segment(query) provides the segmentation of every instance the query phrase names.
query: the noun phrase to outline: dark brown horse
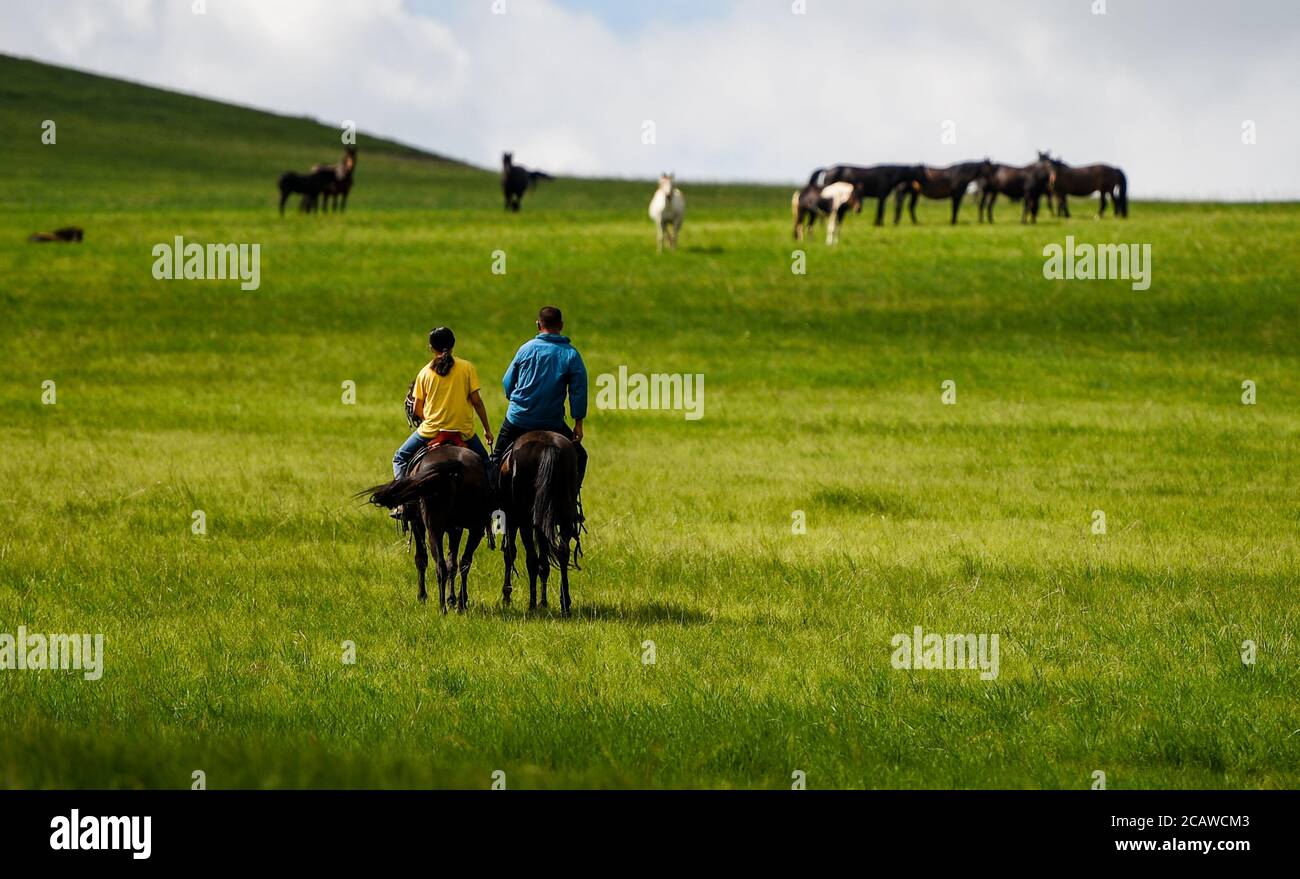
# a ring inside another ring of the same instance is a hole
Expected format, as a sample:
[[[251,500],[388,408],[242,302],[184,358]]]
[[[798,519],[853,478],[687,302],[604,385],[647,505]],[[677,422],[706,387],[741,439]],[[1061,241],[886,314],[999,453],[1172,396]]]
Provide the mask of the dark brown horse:
[[[84,232],[80,227],[63,227],[50,232],[37,232],[28,237],[28,241],[35,243],[55,242],[68,243],[78,243],[83,240]]]
[[[505,576],[502,595],[503,603],[509,604],[512,591],[511,583],[516,553],[515,540],[517,532],[523,538],[530,588],[529,610],[537,609],[537,582],[541,583],[541,607],[547,606],[547,581],[551,566],[559,568],[561,580],[561,613],[568,617],[571,605],[568,580],[569,565],[577,569],[576,559],[581,555],[580,525],[578,521],[576,453],[574,445],[562,435],[551,431],[532,431],[519,436],[501,463],[499,500],[506,516],[506,534],[504,542]]]
[[[552,176],[540,171],[529,170],[523,166],[513,164],[513,153],[503,153],[502,186],[505,199],[505,209],[509,211],[518,212],[523,195],[529,189],[535,187],[537,180],[554,180]]]
[[[1024,200],[1021,223],[1027,222],[1032,211],[1036,217],[1037,203],[1034,193],[1042,194],[1050,184],[1050,177],[1042,164],[1037,162],[1024,166],[994,165],[992,173],[980,183],[979,221],[983,223],[986,210],[989,224],[993,223],[993,208],[999,194],[1017,201]],[[1028,191],[1030,198],[1025,198]]]
[[[304,173],[289,171],[284,172],[277,181],[280,194],[279,210],[282,217],[284,212],[284,207],[290,195],[297,193],[304,195],[301,206],[302,210],[309,212],[315,208],[317,198],[335,185],[337,168],[347,161],[349,153],[355,158],[355,150],[349,148],[339,166],[325,165],[315,165],[311,171]]]
[[[1103,164],[1096,164],[1075,167],[1066,164],[1058,157],[1053,159],[1045,152],[1039,152],[1039,161],[1049,163],[1054,172],[1053,189],[1058,199],[1058,210],[1062,216],[1070,217],[1066,196],[1088,196],[1095,192],[1100,195],[1099,218],[1105,214],[1108,194],[1113,199],[1115,216],[1126,218],[1128,214],[1127,185],[1126,174],[1119,168]]]
[[[340,163],[329,165],[319,164],[312,167],[313,174],[323,171],[333,172],[333,178],[320,192],[321,203],[320,208],[322,212],[333,209],[342,212],[346,210],[347,199],[351,189],[356,161],[356,149],[348,146]],[[315,199],[310,196],[304,196],[305,200],[310,198],[312,203],[308,210],[315,208]]]
[[[1053,199],[1055,195],[1055,182],[1056,176],[1051,164],[1045,161],[1040,161],[1028,167],[1025,172],[1023,198],[1024,208],[1022,220],[1026,214],[1032,223],[1036,223],[1041,201],[1045,201],[1050,212],[1056,213],[1053,209]],[[1065,196],[1060,196],[1063,203]]]
[[[987,158],[980,162],[964,162],[941,168],[922,166],[919,184],[909,187],[899,187],[896,197],[895,224],[899,223],[904,200],[910,195],[908,210],[913,223],[917,223],[915,207],[920,195],[933,199],[952,199],[951,224],[956,225],[961,202],[970,184],[978,180],[984,181],[992,177],[996,166]]]
[[[467,579],[475,551],[487,531],[493,506],[482,462],[478,455],[469,449],[452,445],[440,445],[425,453],[403,477],[363,491],[371,503],[391,509],[401,505],[405,512],[404,520],[412,531],[419,582],[419,601],[426,601],[427,544],[433,546],[439,589],[439,607],[445,612],[448,606],[447,590],[450,586],[450,601],[460,612],[467,608]],[[464,555],[457,561],[462,531],[468,534]],[[443,535],[447,538],[448,558],[443,555]],[[458,599],[455,578],[459,569],[460,591]]]

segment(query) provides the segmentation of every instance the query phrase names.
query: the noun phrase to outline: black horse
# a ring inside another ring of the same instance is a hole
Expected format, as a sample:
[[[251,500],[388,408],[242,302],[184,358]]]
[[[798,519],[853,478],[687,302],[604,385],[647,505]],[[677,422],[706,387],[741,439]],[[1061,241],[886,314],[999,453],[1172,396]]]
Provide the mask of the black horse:
[[[316,206],[316,199],[334,183],[334,170],[332,165],[325,165],[323,170],[314,169],[304,174],[288,170],[279,177],[279,216],[285,216],[285,203],[295,191],[303,195],[303,211],[309,211]]]
[[[1052,173],[1052,188],[1059,200],[1058,209],[1062,216],[1070,217],[1066,196],[1087,196],[1096,191],[1100,196],[1099,218],[1105,214],[1108,194],[1113,199],[1115,216],[1124,218],[1128,216],[1127,180],[1124,172],[1118,167],[1102,164],[1075,167],[1065,164],[1059,157],[1051,158],[1048,153],[1039,151],[1039,162],[1050,166]]]
[[[550,567],[558,567],[561,579],[561,614],[569,616],[571,604],[568,581],[569,566],[577,567],[576,560],[581,554],[581,525],[578,519],[577,486],[577,455],[574,444],[560,434],[550,431],[531,431],[519,437],[501,462],[499,501],[506,515],[506,535],[503,543],[505,572],[502,595],[503,603],[510,604],[511,582],[516,554],[515,543],[516,533],[523,537],[530,588],[529,610],[537,608],[537,581],[541,583],[541,607],[547,606],[547,581]]]
[[[1050,212],[1057,213],[1053,208],[1053,200],[1058,194],[1055,188],[1056,174],[1049,162],[1040,161],[1028,167],[1024,176],[1024,213],[1028,215],[1031,222],[1036,223],[1041,199],[1045,200]],[[1068,216],[1065,193],[1059,193],[1062,216]]]
[[[935,199],[949,198],[952,203],[951,224],[956,224],[962,200],[970,184],[978,180],[986,180],[994,174],[995,165],[987,158],[982,161],[960,163],[941,168],[921,165],[921,181],[919,186],[901,187],[897,190],[895,217],[895,224],[900,222],[903,203],[910,193],[908,209],[913,224],[917,223],[915,207],[920,195]]]
[[[448,606],[447,590],[450,586],[450,603],[463,612],[467,606],[467,579],[476,549],[487,532],[493,506],[482,462],[478,455],[467,448],[451,445],[440,445],[426,452],[401,478],[363,491],[371,503],[388,508],[403,506],[405,520],[412,530],[419,583],[419,601],[426,601],[427,544],[433,547],[439,587],[439,607],[445,612]],[[468,534],[464,555],[457,561],[462,531]],[[447,538],[448,559],[444,557],[443,536]],[[455,579],[459,570],[460,591],[458,599]]]
[[[554,180],[552,176],[541,171],[529,170],[523,166],[514,164],[512,159],[513,154],[508,152],[503,154],[502,187],[505,199],[505,210],[518,212],[523,195],[528,189],[533,188],[538,180]]]
[[[853,184],[858,202],[857,213],[862,211],[862,201],[869,198],[878,198],[875,225],[882,225],[886,199],[902,186],[922,183],[923,165],[890,165],[858,166],[841,164],[815,170],[809,180],[809,185],[825,186],[835,182],[845,181]]]
[[[356,150],[352,147],[348,147],[340,163],[331,165],[319,164],[312,167],[313,174],[323,171],[332,172],[334,176],[332,181],[320,191],[320,208],[323,213],[331,209],[342,212],[346,210],[347,199],[352,187],[353,175],[356,163]],[[304,202],[310,200],[310,204],[304,206],[308,211],[315,210],[316,202],[314,197],[304,195]]]
[[[1021,222],[1026,223],[1032,213],[1036,220],[1039,195],[1050,194],[1052,178],[1050,170],[1045,163],[1037,162],[1025,166],[993,165],[993,172],[982,180],[979,207],[979,221],[983,222],[987,210],[988,223],[993,224],[993,208],[998,196],[1003,195],[1015,201],[1024,200]],[[1049,196],[1048,203],[1051,210],[1051,200]]]

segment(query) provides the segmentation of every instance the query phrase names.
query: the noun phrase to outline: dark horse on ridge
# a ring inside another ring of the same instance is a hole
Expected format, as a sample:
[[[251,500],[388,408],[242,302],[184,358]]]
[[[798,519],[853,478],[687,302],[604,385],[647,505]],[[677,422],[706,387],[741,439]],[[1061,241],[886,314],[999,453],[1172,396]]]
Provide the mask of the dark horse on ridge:
[[[530,170],[522,166],[513,163],[513,153],[503,153],[502,186],[505,199],[505,209],[509,211],[518,212],[523,195],[529,189],[535,187],[537,180],[554,180],[552,176],[540,171]]]
[[[1099,193],[1100,203],[1098,218],[1104,215],[1107,204],[1107,195],[1111,195],[1114,205],[1114,213],[1117,217],[1128,218],[1127,177],[1122,170],[1116,167],[1103,164],[1096,164],[1075,167],[1066,164],[1059,158],[1052,159],[1047,152],[1039,152],[1039,161],[1050,165],[1053,173],[1052,182],[1053,189],[1059,200],[1058,209],[1062,216],[1070,217],[1066,199],[1069,195],[1088,196],[1095,192]]]
[[[348,147],[340,163],[331,165],[319,164],[312,167],[313,174],[323,171],[332,171],[335,177],[320,193],[320,210],[324,212],[331,209],[342,212],[346,210],[347,200],[351,190],[356,162],[356,148]],[[315,208],[315,199],[308,208],[309,211]],[[313,197],[304,196],[305,200]]]
[[[875,198],[879,199],[874,224],[882,226],[886,199],[901,186],[922,183],[922,165],[889,165],[859,166],[842,164],[815,170],[810,178],[809,185],[823,186],[842,181],[853,184],[858,202],[857,213],[862,211],[862,199]]]
[[[325,192],[333,191],[337,183],[337,170],[345,166],[349,168],[349,185],[350,183],[350,169],[355,163],[355,149],[349,147],[339,165],[318,165],[305,174],[287,170],[280,177],[277,184],[280,192],[279,212],[283,216],[285,204],[291,194],[298,193],[303,195],[302,209],[307,212],[315,208],[317,199]]]
[[[1051,198],[1052,175],[1050,165],[1042,161],[1023,166],[1012,166],[994,163],[992,173],[979,180],[980,194],[978,210],[980,223],[984,222],[986,211],[989,224],[994,222],[993,209],[999,194],[1016,201],[1023,200],[1021,223],[1028,222],[1031,217],[1036,222],[1040,198],[1046,194],[1049,211],[1052,203]]]
[[[910,187],[900,187],[897,191],[895,217],[895,224],[899,223],[904,200],[910,195],[908,209],[912,222],[916,223],[915,207],[920,194],[932,199],[952,199],[951,225],[957,223],[960,205],[968,187],[977,180],[984,181],[993,175],[996,166],[987,158],[979,162],[965,162],[941,168],[921,165],[921,183]]]
[[[577,559],[581,554],[581,526],[578,520],[576,452],[573,444],[565,437],[552,431],[532,431],[519,436],[501,463],[499,500],[506,516],[506,535],[504,541],[505,576],[502,595],[503,603],[510,604],[511,582],[516,554],[515,540],[517,532],[523,538],[530,589],[529,610],[537,609],[537,581],[541,583],[541,607],[547,606],[547,579],[552,566],[559,568],[561,583],[561,614],[568,617],[571,605],[568,578],[569,566],[578,569]]]
[[[444,444],[430,449],[411,466],[402,478],[364,490],[360,495],[368,495],[371,503],[391,509],[399,505],[404,505],[404,522],[410,526],[415,547],[415,563],[418,573],[420,602],[427,599],[425,574],[428,558],[426,543],[433,547],[438,577],[440,609],[445,612],[448,606],[447,590],[450,586],[450,601],[460,612],[467,608],[467,579],[474,555],[488,528],[492,507],[483,464],[477,454],[467,448]],[[457,561],[462,531],[468,534],[464,555]],[[444,557],[442,539],[447,536],[448,559]],[[460,573],[460,592],[457,598],[456,571]]]

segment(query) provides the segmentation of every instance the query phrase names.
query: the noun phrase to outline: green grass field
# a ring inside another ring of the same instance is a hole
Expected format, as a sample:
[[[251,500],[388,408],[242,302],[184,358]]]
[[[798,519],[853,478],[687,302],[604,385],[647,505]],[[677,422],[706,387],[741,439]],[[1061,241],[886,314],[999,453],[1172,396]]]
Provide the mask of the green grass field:
[[[922,225],[878,228],[851,216],[836,249],[808,242],[806,275],[792,273],[788,187],[701,185],[679,168],[689,209],[679,252],[656,258],[646,182],[559,179],[528,195],[518,216],[502,212],[496,175],[361,135],[355,188],[346,216],[275,215],[278,173],[338,157],[338,134],[309,120],[281,118],[0,56],[0,118],[10,154],[0,192],[0,632],[105,633],[105,674],[92,683],[73,671],[0,671],[0,787],[188,787],[195,769],[221,787],[487,787],[499,769],[510,787],[788,787],[799,769],[810,787],[1088,787],[1099,769],[1110,787],[1293,787],[1300,783],[1300,616],[1296,606],[1300,477],[1300,205],[1150,204],[1135,177],[1131,220],[1096,222],[1078,200],[1074,219],[1019,226],[1017,206],[1002,205],[997,226],[945,225],[945,205],[923,202]],[[540,304],[559,304],[591,372],[704,373],[705,417],[690,423],[678,412],[593,410],[588,422],[587,558],[573,580],[573,619],[500,606],[501,554],[479,554],[464,617],[417,603],[414,568],[389,519],[350,495],[384,478],[405,429],[400,400],[437,322],[457,330],[457,354],[477,363],[494,427],[505,410],[498,380]],[[261,243],[261,289],[241,292],[237,281],[155,281],[151,248],[180,234],[193,241]],[[1065,238],[1152,244],[1153,284],[1044,280],[1042,247]],[[938,633],[1000,633],[1000,675],[893,669],[890,639],[916,626]],[[27,234],[74,223],[87,231],[83,245],[28,245]],[[57,122],[57,144],[40,143],[44,119]],[[207,535],[191,533],[192,511],[205,511]],[[1242,405],[1244,380],[1257,383],[1257,404]],[[507,274],[491,273],[495,250],[507,253]],[[343,381],[356,382],[356,405],[341,402]],[[940,401],[945,380],[956,382],[956,405]],[[57,404],[42,404],[44,381],[56,382]],[[1241,661],[1243,641],[1258,645],[1255,664]],[[356,664],[342,663],[343,641],[356,643]],[[1106,534],[1093,534],[1093,511],[1105,511]]]

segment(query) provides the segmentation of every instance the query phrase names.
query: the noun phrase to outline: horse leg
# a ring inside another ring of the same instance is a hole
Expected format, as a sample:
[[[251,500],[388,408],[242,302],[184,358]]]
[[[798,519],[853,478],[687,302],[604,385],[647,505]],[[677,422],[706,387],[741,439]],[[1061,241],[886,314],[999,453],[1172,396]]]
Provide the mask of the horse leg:
[[[528,573],[530,594],[529,611],[537,609],[537,590],[538,560],[537,551],[534,544],[534,527],[530,524],[521,529],[520,535],[523,541],[526,557],[526,566]]]
[[[952,206],[951,225],[956,225],[958,221],[958,217],[961,204],[964,194],[964,188],[955,193],[952,197]]]
[[[548,607],[548,596],[547,589],[550,566],[549,556],[548,552],[543,551],[543,547],[547,547],[548,537],[541,528],[536,528],[534,538],[539,551],[537,568],[541,589],[540,607]]]
[[[417,568],[419,585],[418,600],[423,603],[427,601],[426,580],[426,571],[428,560],[425,529],[422,519],[416,517],[410,522],[415,548],[415,564]]]
[[[516,541],[517,528],[512,521],[508,521],[507,529],[503,537],[503,544],[502,548],[504,567],[504,580],[502,592],[502,605],[509,605],[511,601],[512,585],[512,574],[517,552]]]
[[[919,194],[916,190],[912,190],[908,203],[908,207],[909,215],[913,225],[917,225],[917,220],[915,212],[916,205],[919,198]]]
[[[447,564],[443,546],[443,537],[445,532],[431,532],[431,541],[434,551],[436,567],[438,572],[439,590],[439,608],[445,614],[448,608],[447,599]]]
[[[877,210],[874,225],[879,226],[883,225],[883,220],[887,195],[887,194],[879,197]]]
[[[442,542],[443,532],[434,527],[430,515],[426,512],[426,530],[428,534],[428,543],[432,546],[438,580],[439,592],[439,607],[442,612],[446,613],[446,594],[445,561]]]
[[[566,617],[570,615],[571,604],[568,579],[568,570],[570,554],[569,544],[570,536],[566,528],[561,535],[563,546],[558,556],[561,584],[561,615]]]
[[[990,197],[987,206],[987,216],[989,225],[994,223],[994,207],[998,194],[995,190]]]
[[[1103,218],[1105,213],[1107,202],[1107,196],[1104,189],[1099,191],[1100,205],[1097,217],[1099,219]]]
[[[453,606],[457,605],[457,589],[456,576],[458,568],[458,555],[462,532],[462,529],[457,527],[449,530],[448,535],[448,552],[447,577],[449,588],[449,604]]]
[[[901,219],[903,204],[906,194],[905,190],[900,188],[896,194],[895,201],[895,213],[894,224],[898,225]]]
[[[291,193],[290,189],[282,189],[279,205],[279,212],[281,217],[283,217],[285,205]]]
[[[465,552],[460,562],[459,568],[461,577],[460,599],[458,609],[463,612],[467,607],[467,582],[468,574],[472,565],[474,555],[485,533],[485,529],[482,527],[469,530],[467,536]]]
[[[656,224],[657,242],[657,253],[662,255],[664,240],[664,224],[661,218]]]

